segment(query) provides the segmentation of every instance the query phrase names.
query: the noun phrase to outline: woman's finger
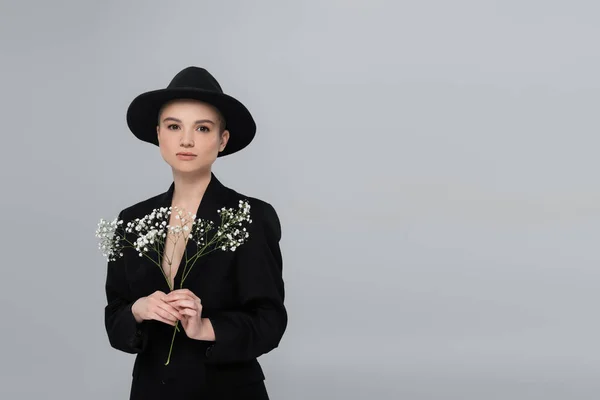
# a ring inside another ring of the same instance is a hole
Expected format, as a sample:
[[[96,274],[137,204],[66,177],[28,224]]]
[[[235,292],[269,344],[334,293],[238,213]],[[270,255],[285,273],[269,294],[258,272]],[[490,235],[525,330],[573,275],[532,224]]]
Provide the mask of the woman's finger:
[[[165,323],[169,325],[175,326],[176,322],[169,320],[163,317],[156,313],[155,312],[152,316],[152,319],[157,320],[161,322]]]
[[[173,316],[174,318],[179,319],[180,319],[180,315],[179,311],[174,308],[173,306],[168,303],[164,302],[161,302],[156,306],[164,310]]]
[[[187,293],[170,293],[165,299],[165,301],[170,302],[177,300],[181,300],[186,299],[194,300],[197,298]]]
[[[182,309],[181,313],[188,316],[194,317],[198,315],[198,312],[192,309],[186,308],[187,309]]]
[[[198,299],[198,295],[197,297],[193,292],[188,289],[176,289],[168,294],[167,296],[173,296],[186,295],[192,297],[190,298]]]
[[[176,293],[186,294],[194,296],[194,293],[190,290],[186,288],[181,288],[183,289],[175,289],[168,293],[170,294],[168,295],[173,294],[178,294]]]
[[[196,309],[198,303],[194,301],[190,300],[177,300],[170,303],[173,306],[181,308],[185,308]]]
[[[156,310],[156,314],[161,316],[163,318],[174,322],[178,320],[178,318],[177,318],[168,312],[164,310],[161,308],[157,308]]]

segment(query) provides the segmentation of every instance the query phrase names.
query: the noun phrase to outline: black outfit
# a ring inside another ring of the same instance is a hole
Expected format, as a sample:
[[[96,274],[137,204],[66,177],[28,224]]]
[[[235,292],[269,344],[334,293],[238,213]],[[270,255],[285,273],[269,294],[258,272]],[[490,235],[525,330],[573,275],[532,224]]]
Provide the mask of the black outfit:
[[[202,317],[210,318],[215,334],[215,341],[189,339],[181,325],[175,339],[169,365],[165,366],[174,330],[173,326],[154,320],[147,320],[137,324],[131,311],[132,304],[141,297],[149,295],[158,290],[168,293],[169,287],[159,267],[146,257],[140,257],[134,249],[125,249],[124,256],[108,262],[106,286],[107,305],[105,309],[105,326],[111,346],[119,350],[136,355],[134,366],[130,400],[176,399],[180,400],[193,399],[219,400],[224,399],[269,399],[264,384],[265,377],[257,357],[278,347],[287,325],[287,313],[284,304],[284,284],[282,276],[282,258],[279,245],[281,229],[277,213],[270,204],[258,199],[244,196],[224,186],[211,173],[211,178],[196,214],[197,218],[212,220],[217,228],[221,222],[217,210],[224,207],[237,209],[239,200],[247,199],[251,206],[250,215],[253,222],[247,225],[249,238],[233,252],[217,250],[198,259],[182,285],[202,300]],[[174,188],[174,182],[166,192],[122,210],[118,217],[126,222],[150,213],[155,208],[171,206]],[[175,289],[180,287],[185,261],[185,254],[175,277]],[[185,248],[189,257],[197,253],[197,244],[191,239]],[[158,261],[158,253],[154,251],[151,257]]]

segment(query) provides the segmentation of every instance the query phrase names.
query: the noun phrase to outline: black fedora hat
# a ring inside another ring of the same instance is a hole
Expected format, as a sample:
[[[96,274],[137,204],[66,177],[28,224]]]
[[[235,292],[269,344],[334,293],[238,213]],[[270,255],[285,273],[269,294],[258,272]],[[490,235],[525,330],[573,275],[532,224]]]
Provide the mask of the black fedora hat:
[[[127,110],[127,123],[132,133],[139,139],[146,142],[158,145],[156,129],[158,122],[158,113],[160,109],[166,102],[177,99],[193,99],[205,102],[214,106],[220,111],[226,122],[226,128],[230,133],[230,138],[224,150],[218,154],[219,157],[234,153],[243,149],[253,140],[256,132],[256,124],[248,109],[239,101],[231,96],[224,93],[216,79],[204,68],[191,66],[182,70],[174,77],[166,88],[146,92],[139,95],[132,101]]]

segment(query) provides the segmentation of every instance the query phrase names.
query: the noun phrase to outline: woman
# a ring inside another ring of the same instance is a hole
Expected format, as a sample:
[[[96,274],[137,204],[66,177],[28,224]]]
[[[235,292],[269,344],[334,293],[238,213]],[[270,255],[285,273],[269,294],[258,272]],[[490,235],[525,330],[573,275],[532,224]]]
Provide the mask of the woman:
[[[204,68],[188,67],[177,74],[167,88],[141,94],[128,106],[127,121],[130,129],[139,140],[157,145],[163,158],[172,168],[173,182],[167,191],[122,210],[118,218],[127,222],[151,213],[153,209],[173,207],[167,224],[182,227],[190,222],[176,217],[176,210],[219,225],[219,208],[237,207],[240,200],[249,201],[251,221],[248,225],[248,239],[234,251],[216,251],[200,258],[184,277],[182,258],[188,254],[195,254],[198,247],[194,240],[166,240],[160,263],[154,264],[146,257],[141,257],[132,249],[126,249],[124,256],[107,264],[105,324],[111,346],[124,352],[136,354],[130,398],[134,399],[268,399],[263,372],[256,358],[278,347],[287,325],[287,313],[284,304],[284,284],[282,276],[282,258],[279,245],[281,230],[277,213],[269,203],[243,195],[222,185],[211,170],[216,158],[240,151],[252,141],[256,127],[252,117],[244,105],[232,97],[223,93],[217,81]],[[180,328],[174,336],[175,325]]]

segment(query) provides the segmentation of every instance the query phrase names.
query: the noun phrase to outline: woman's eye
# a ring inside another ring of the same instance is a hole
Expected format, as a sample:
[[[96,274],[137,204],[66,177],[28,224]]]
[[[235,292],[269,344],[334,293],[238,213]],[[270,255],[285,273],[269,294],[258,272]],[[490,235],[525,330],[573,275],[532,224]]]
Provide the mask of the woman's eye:
[[[179,126],[175,124],[171,124],[170,126],[169,124],[167,128],[170,130],[177,129],[178,127]]]
[[[209,130],[209,128],[205,126],[202,126],[198,127],[199,130],[204,132],[208,132]]]

